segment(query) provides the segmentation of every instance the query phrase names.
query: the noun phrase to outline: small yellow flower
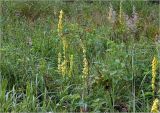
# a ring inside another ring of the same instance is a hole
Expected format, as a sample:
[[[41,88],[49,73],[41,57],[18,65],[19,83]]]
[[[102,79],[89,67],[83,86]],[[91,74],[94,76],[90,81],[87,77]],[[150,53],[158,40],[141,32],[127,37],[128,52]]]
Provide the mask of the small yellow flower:
[[[158,113],[159,112],[158,109],[159,100],[156,98],[153,102],[153,104],[151,110],[152,113]]]
[[[154,95],[155,88],[155,84],[156,76],[156,72],[158,61],[155,56],[152,61],[152,87],[153,93]]]

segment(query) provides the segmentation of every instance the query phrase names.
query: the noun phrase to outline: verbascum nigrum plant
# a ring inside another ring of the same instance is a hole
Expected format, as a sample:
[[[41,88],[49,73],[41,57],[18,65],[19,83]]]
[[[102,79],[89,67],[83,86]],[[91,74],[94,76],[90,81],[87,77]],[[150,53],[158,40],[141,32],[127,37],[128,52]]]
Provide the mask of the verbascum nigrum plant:
[[[158,61],[156,57],[154,57],[152,61],[152,82],[151,80],[152,84],[152,88],[153,94],[154,96],[155,88],[155,84],[156,76],[156,72]]]
[[[68,74],[67,70],[68,70],[67,64],[67,60],[66,51],[68,47],[68,44],[65,36],[63,36],[63,32],[61,31],[63,31],[63,27],[62,22],[64,12],[61,10],[60,12],[58,24],[58,31],[57,29],[58,33],[59,37],[60,35],[60,39],[62,43],[63,47],[63,59],[61,53],[59,53],[58,58],[58,68],[59,74],[60,72],[63,76],[63,77],[67,74]]]
[[[63,11],[61,10],[60,12],[58,25],[58,29],[57,30],[60,37],[62,34],[62,21],[63,15]]]
[[[64,77],[67,73],[67,64],[66,51],[68,47],[66,38],[64,37],[62,37],[63,49],[63,61],[61,65],[62,73],[62,74]]]
[[[157,97],[153,102],[152,108],[151,109],[151,113],[159,113],[158,107],[159,105],[159,101]]]
[[[88,74],[88,62],[86,56],[84,54],[83,59],[83,78],[87,78]]]
[[[63,76],[65,76],[67,72],[66,73],[67,70],[67,66],[66,68],[67,62],[64,58],[64,60],[61,65],[61,72]]]
[[[88,95],[87,92],[88,88],[88,84],[87,79],[88,81],[89,67],[88,62],[86,56],[86,49],[81,39],[80,40],[80,46],[82,47],[83,55],[83,63],[82,76],[83,84],[82,82],[83,86],[82,97],[83,102],[84,100],[84,98]],[[83,106],[81,109],[82,111],[82,108],[85,112],[86,111],[87,105]]]
[[[88,62],[86,56],[86,49],[83,43],[82,44],[82,40],[79,41],[81,41],[81,45],[83,52],[83,69],[82,74],[83,72],[82,78],[86,79],[88,75],[89,69]]]
[[[62,36],[63,34],[62,30],[63,28],[62,21],[63,17],[63,13],[64,14],[62,10],[61,10],[59,15],[58,28],[57,29],[59,37],[60,35],[60,40],[62,40],[63,48],[63,62],[62,60],[62,56],[60,52],[58,55],[58,69],[59,73],[63,75],[63,77],[66,73],[66,41],[64,37]]]
[[[118,33],[122,34],[125,33],[126,29],[125,16],[126,16],[124,12],[123,13],[122,5],[123,1],[121,0],[120,0],[119,13],[117,21],[118,23],[117,29],[118,27]]]
[[[123,15],[122,4],[122,0],[120,0],[120,5],[119,9],[120,7],[119,12],[119,23],[122,24],[124,23],[122,23],[123,21]]]

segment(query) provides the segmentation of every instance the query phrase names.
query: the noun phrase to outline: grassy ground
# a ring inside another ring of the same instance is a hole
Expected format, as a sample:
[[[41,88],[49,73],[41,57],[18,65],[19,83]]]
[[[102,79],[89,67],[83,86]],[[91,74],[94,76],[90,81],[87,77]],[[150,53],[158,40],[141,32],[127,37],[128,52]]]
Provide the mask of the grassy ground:
[[[154,72],[152,60],[155,55],[156,60],[160,60],[160,48],[158,40],[160,19],[159,18],[159,4],[153,4],[149,2],[141,1],[111,1],[94,1],[93,3],[89,3],[81,1],[70,3],[71,2],[51,1],[22,1],[6,1],[1,3],[2,10],[1,15],[1,46],[0,51],[1,55],[0,66],[0,112],[47,112],[51,111],[58,112],[150,112],[153,100],[156,98],[160,98],[160,82],[159,78],[160,74],[159,68],[159,64],[155,67],[157,77],[154,83],[153,82],[153,78]],[[58,27],[60,10],[63,10],[62,25],[62,31],[57,31]],[[129,19],[125,19],[127,14]],[[155,89],[153,89],[153,84],[155,84]],[[114,17],[114,9],[116,13]]]

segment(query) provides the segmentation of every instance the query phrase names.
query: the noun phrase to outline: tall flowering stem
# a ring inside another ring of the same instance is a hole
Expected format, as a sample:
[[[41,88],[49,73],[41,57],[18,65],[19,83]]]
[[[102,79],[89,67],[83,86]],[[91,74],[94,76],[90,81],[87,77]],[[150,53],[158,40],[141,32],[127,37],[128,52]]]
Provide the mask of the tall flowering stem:
[[[83,101],[85,96],[86,97],[88,93],[87,94],[88,84],[87,80],[89,72],[89,67],[88,62],[86,56],[86,49],[82,41],[83,40],[80,40],[80,44],[82,48],[83,52],[83,68],[82,72],[83,86],[82,99]],[[84,108],[82,109],[87,109],[87,105],[82,107]]]
[[[63,58],[64,60],[62,64],[62,74],[64,77],[67,73],[67,62],[66,51],[68,47],[67,41],[65,37],[62,37],[63,49]]]
[[[63,76],[66,75],[67,68],[67,64],[66,53],[67,45],[66,38],[61,35],[63,35],[62,28],[63,30],[62,20],[64,12],[61,10],[60,12],[58,24],[58,30],[57,28],[58,34],[60,37],[62,41],[63,47],[63,62],[62,60],[62,56],[60,52],[58,55],[58,69],[59,73],[63,75]]]
[[[153,94],[154,96],[155,88],[155,84],[156,76],[156,72],[158,61],[156,57],[154,57],[152,61],[152,88]]]
[[[63,13],[62,9],[60,12],[58,25],[58,30],[57,28],[59,36],[63,35],[62,34],[62,27],[63,29],[62,24]]]
[[[86,49],[82,42],[82,40],[80,40],[81,42],[81,46],[83,50],[83,69],[82,74],[83,72],[82,78],[86,79],[87,78],[89,69],[88,70],[89,65],[88,67],[88,62],[86,56]]]

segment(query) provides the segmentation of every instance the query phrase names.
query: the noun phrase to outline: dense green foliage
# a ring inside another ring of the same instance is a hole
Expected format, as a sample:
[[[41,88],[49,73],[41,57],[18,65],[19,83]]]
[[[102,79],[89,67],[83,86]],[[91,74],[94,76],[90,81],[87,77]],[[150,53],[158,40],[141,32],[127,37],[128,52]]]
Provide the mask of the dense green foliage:
[[[152,75],[152,69],[151,65],[153,57],[155,56],[160,60],[160,47],[155,37],[159,32],[159,5],[143,1],[126,1],[122,2],[122,11],[131,18],[133,5],[134,6],[138,15],[138,21],[136,24],[136,31],[133,31],[127,28],[124,19],[121,24],[118,20],[113,24],[109,22],[108,17],[110,2],[106,1],[95,1],[91,3],[80,1],[73,2],[49,1],[6,1],[1,4],[2,9],[1,24],[1,45],[0,52],[1,56],[0,65],[0,112],[7,112],[11,111],[20,112],[47,112],[51,111],[58,112],[78,112],[82,111],[107,112],[121,112],[125,111],[134,112],[150,112],[151,107],[154,97],[160,98],[160,83],[158,77],[156,80],[156,91],[154,96],[152,93],[151,83]],[[63,23],[63,36],[66,40],[67,48],[66,46],[67,71],[69,71],[70,60],[71,54],[73,57],[73,68],[70,73],[63,76],[58,72],[58,53],[63,53],[63,43],[57,31],[59,13],[62,8],[64,14],[62,19]],[[83,79],[83,49],[81,46],[82,42],[86,50],[86,56],[89,70],[86,85]],[[120,1],[111,1],[112,5],[117,14],[116,18],[119,18],[120,5]],[[157,77],[160,74],[157,68]]]

